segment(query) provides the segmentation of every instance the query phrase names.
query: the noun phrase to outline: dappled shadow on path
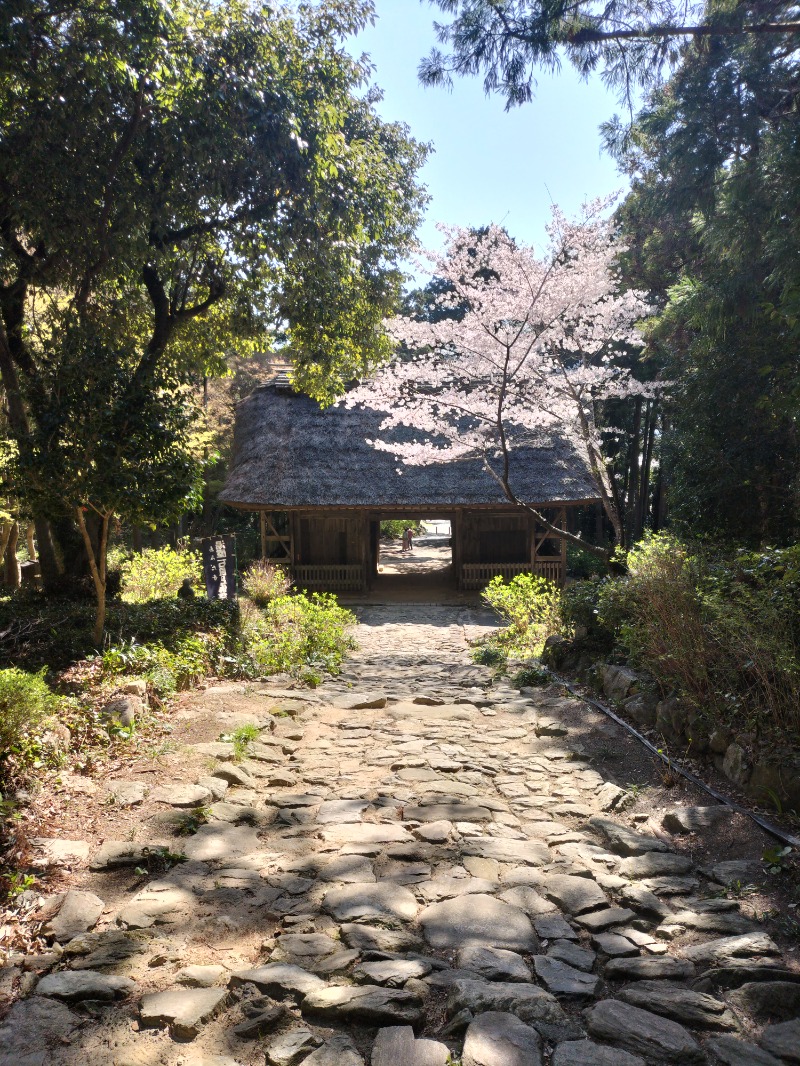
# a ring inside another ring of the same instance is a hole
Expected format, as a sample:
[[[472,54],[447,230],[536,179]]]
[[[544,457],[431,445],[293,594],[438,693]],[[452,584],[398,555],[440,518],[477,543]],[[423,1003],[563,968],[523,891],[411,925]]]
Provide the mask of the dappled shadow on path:
[[[444,1025],[462,1009],[512,1011],[550,1052],[557,1042],[586,1036],[582,1007],[617,993],[630,981],[609,969],[614,945],[629,963],[698,977],[715,967],[687,962],[689,948],[737,928],[769,933],[757,957],[738,956],[737,967],[772,964],[787,983],[800,982],[800,968],[790,954],[780,959],[780,925],[753,922],[751,900],[722,900],[706,869],[723,857],[751,861],[759,913],[781,902],[759,868],[763,835],[707,833],[673,838],[661,828],[663,808],[674,803],[617,727],[591,708],[551,688],[527,698],[470,662],[464,634],[469,612],[408,605],[396,611],[363,608],[359,652],[340,677],[314,692],[228,685],[191,698],[176,717],[176,737],[183,745],[165,765],[132,819],[132,838],[89,856],[96,870],[77,866],[69,876],[74,888],[95,893],[106,905],[95,932],[72,940],[62,958],[41,959],[42,971],[100,976],[94,993],[67,1007],[48,997],[50,1031],[39,1014],[44,997],[33,996],[0,1035],[1,1066],[179,1066],[253,1066],[289,1060],[286,1040],[328,1046],[329,1059],[297,1056],[311,1065],[357,1066],[368,1060],[379,1028],[406,1023],[456,1056],[463,1054],[464,1030]],[[651,850],[672,860],[696,886],[679,896],[633,874],[630,859]],[[260,729],[239,761],[230,741],[217,739],[246,717]],[[738,1009],[729,990],[710,976],[708,990],[722,1010]],[[663,915],[683,915],[669,942],[655,934]],[[212,734],[190,733],[202,715],[223,721]],[[410,642],[420,654],[414,668],[402,666]],[[630,834],[621,847],[609,835],[616,824]],[[759,1031],[765,1020],[741,1014],[740,1023]],[[174,992],[172,1005],[146,999],[163,991]],[[103,989],[122,998],[110,1006],[97,1001]],[[707,910],[691,900],[700,894],[721,905]],[[193,800],[178,790],[194,787],[210,792]],[[706,1042],[710,1033],[698,1028],[687,1040]],[[679,805],[705,802],[687,790]],[[381,653],[388,663],[374,674],[373,657]],[[156,857],[155,845],[166,845],[171,855]],[[108,977],[132,981],[109,989]],[[189,835],[175,834],[176,818]],[[609,928],[619,940],[601,940]]]

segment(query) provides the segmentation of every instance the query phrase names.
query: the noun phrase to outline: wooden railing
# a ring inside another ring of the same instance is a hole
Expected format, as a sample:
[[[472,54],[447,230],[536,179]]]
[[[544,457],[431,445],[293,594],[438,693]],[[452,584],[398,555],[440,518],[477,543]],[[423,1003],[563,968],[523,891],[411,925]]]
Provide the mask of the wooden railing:
[[[561,561],[557,559],[551,560],[538,560],[535,564],[525,563],[498,563],[462,564],[460,585],[461,589],[476,589],[486,587],[493,578],[500,575],[507,581],[519,574],[526,573],[533,573],[559,585],[563,584],[563,574]]]
[[[337,565],[325,564],[297,565],[293,568],[293,578],[297,587],[314,591],[361,591],[365,586],[363,566],[359,564]]]

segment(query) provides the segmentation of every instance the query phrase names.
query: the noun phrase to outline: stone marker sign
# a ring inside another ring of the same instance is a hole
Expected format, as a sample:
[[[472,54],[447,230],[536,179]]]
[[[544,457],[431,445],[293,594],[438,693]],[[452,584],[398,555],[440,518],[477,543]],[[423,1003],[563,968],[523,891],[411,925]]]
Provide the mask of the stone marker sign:
[[[208,600],[229,599],[237,599],[237,566],[235,536],[205,538],[201,541],[204,576]]]

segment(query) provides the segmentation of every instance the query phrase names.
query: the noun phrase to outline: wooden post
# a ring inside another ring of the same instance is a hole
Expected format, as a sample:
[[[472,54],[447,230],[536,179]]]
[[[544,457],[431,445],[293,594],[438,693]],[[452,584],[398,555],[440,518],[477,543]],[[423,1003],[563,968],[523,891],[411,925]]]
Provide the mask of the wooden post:
[[[261,556],[262,560],[266,560],[267,556],[267,537],[266,514],[263,510],[260,513],[260,527],[261,549]]]
[[[567,542],[565,538],[561,536],[560,541],[561,568],[560,569],[560,585],[564,586],[566,575],[567,553]],[[560,513],[561,523],[561,528],[566,530],[567,526],[567,512],[565,506]]]

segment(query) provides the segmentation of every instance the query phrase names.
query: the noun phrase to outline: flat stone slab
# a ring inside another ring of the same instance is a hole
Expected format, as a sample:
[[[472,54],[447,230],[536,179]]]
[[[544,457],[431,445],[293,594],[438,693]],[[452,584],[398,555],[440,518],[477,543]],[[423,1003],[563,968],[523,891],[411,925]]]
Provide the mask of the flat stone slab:
[[[459,968],[473,972],[489,980],[531,982],[532,973],[529,967],[519,954],[503,949],[481,945],[470,945],[459,950],[457,962]]]
[[[324,933],[308,933],[304,934],[292,933],[284,933],[277,942],[281,953],[287,956],[317,958],[332,954],[341,948],[341,943]]]
[[[386,707],[388,699],[385,693],[376,691],[347,694],[334,697],[331,703],[334,707],[345,710],[378,709]]]
[[[704,1062],[705,1058],[701,1049],[689,1032],[676,1022],[617,1000],[609,999],[595,1004],[584,1013],[589,1033],[601,1040],[658,1063],[668,1063],[680,1066]]]
[[[573,998],[588,998],[594,996],[599,982],[599,977],[574,968],[563,962],[548,956],[537,955],[532,958],[537,977],[548,991],[558,996]]]
[[[363,810],[370,806],[369,802],[364,800],[333,800],[323,802],[318,809],[316,816],[316,823],[321,824],[331,823],[335,824],[360,823]]]
[[[596,953],[568,941],[557,941],[548,947],[547,955],[586,973],[591,971],[596,960]]]
[[[465,841],[462,849],[464,854],[495,859],[500,862],[506,862],[537,867],[545,865],[551,861],[551,856],[547,845],[533,841],[499,837],[483,837],[472,840]]]
[[[769,1026],[763,1032],[759,1042],[766,1051],[790,1063],[800,1063],[800,1017],[793,1020]]]
[[[412,1026],[394,1026],[379,1030],[372,1048],[371,1057],[371,1066],[446,1066],[450,1059],[449,1047],[439,1041],[427,1039],[416,1039]]]
[[[361,952],[371,951],[392,952],[404,952],[418,950],[422,945],[421,940],[415,935],[407,931],[385,929],[381,927],[351,923],[346,923],[341,926],[341,935],[343,940],[349,947]]]
[[[725,1066],[782,1066],[781,1062],[772,1055],[753,1044],[729,1035],[725,1035],[710,1040],[707,1045]]]
[[[616,995],[620,1000],[672,1019],[692,1028],[705,1030],[734,1031],[739,1028],[735,1017],[724,1001],[707,994],[694,991],[683,986],[666,981],[648,980],[622,990]]]
[[[566,1015],[554,996],[535,984],[494,982],[470,979],[458,979],[451,984],[447,1003],[448,1015],[467,1009],[474,1015],[490,1011],[510,1013],[532,1026],[546,1039],[555,1040],[576,1039],[584,1035],[579,1025]]]
[[[364,1066],[364,1060],[349,1038],[343,1034],[335,1034],[309,1056],[303,1060],[304,1066]]]
[[[27,999],[17,1001],[0,1024],[0,1066],[49,1066],[53,1061],[53,1049],[69,1043],[70,1035],[84,1024],[85,1017],[72,1012],[65,1004],[55,1000],[35,995]]]
[[[629,908],[613,907],[605,907],[601,909],[575,916],[575,922],[590,932],[600,932],[616,926],[626,925],[637,917],[635,912]]]
[[[542,884],[542,891],[545,896],[569,914],[576,915],[608,907],[608,900],[604,892],[592,878],[567,875],[548,875]]]
[[[694,910],[679,910],[669,917],[669,922],[702,932],[713,932],[725,934],[740,934],[758,930],[757,924],[739,913],[729,911],[725,912],[714,912],[698,913]]]
[[[158,786],[152,790],[150,797],[153,801],[180,808],[194,808],[207,803],[212,797],[211,790],[201,785],[172,783],[167,786]]]
[[[413,842],[413,838],[407,829],[399,825],[388,823],[375,824],[362,822],[355,824],[346,824],[322,830],[320,835],[323,841],[340,844],[355,844],[359,845],[382,844],[405,842]]]
[[[596,816],[590,818],[588,824],[599,832],[607,839],[610,850],[624,856],[636,856],[651,852],[665,852],[669,850],[667,844],[658,838],[640,833],[611,819]]]
[[[278,1035],[269,1041],[265,1048],[267,1066],[294,1066],[306,1057],[309,1052],[319,1047],[322,1042],[321,1038],[306,1028],[296,1028]]]
[[[618,958],[610,960],[603,969],[606,980],[617,981],[664,980],[683,980],[694,976],[695,968],[690,961],[677,959],[667,956],[663,957],[654,956],[634,958]]]
[[[179,983],[190,987],[207,988],[212,987],[227,972],[223,966],[210,964],[208,965],[192,965],[184,967],[175,974],[175,978]]]
[[[463,1066],[541,1066],[541,1038],[536,1030],[509,1012],[488,1011],[478,1016],[467,1029],[461,1061]]]
[[[706,872],[717,882],[723,885],[727,885],[739,883],[743,885],[763,882],[765,877],[764,870],[760,863],[752,860],[731,860],[713,864]]]
[[[736,936],[718,938],[699,945],[692,945],[683,949],[683,954],[685,958],[698,964],[708,964],[723,965],[738,959],[752,959],[767,956],[779,956],[780,952],[776,944],[767,934],[763,933],[749,933]]]
[[[216,822],[202,826],[193,836],[187,838],[182,845],[182,851],[189,859],[204,862],[229,862],[257,851],[262,845],[255,830],[249,827],[233,825],[226,822]]]
[[[695,832],[713,828],[730,817],[730,808],[724,805],[677,808],[666,813],[662,819],[662,826],[671,833],[676,834]]]
[[[89,857],[90,847],[88,841],[53,838],[33,838],[31,842],[41,854],[49,865],[62,866],[74,865],[83,862]]]
[[[537,941],[530,920],[521,910],[485,894],[470,894],[430,905],[419,914],[419,922],[422,927],[426,941],[432,946],[438,948],[458,948],[469,945],[478,945],[527,952],[534,950]]]
[[[58,941],[63,943],[93,928],[103,912],[105,905],[102,899],[90,892],[71,890],[65,893],[56,915],[47,922],[44,928],[46,935],[52,936]]]
[[[471,704],[444,704],[432,706],[428,705],[421,705],[410,702],[402,702],[387,708],[387,714],[391,717],[397,719],[407,717],[418,718],[424,721],[470,721],[477,712],[477,708]]]
[[[140,1020],[143,1027],[155,1027],[168,1026],[172,1035],[180,1039],[193,1039],[199,1032],[203,1024],[211,1018],[227,999],[228,994],[225,989],[205,988],[178,988],[150,994],[143,996],[140,1008]]]
[[[95,854],[90,864],[91,870],[101,870],[140,865],[144,860],[146,855],[161,850],[167,851],[167,848],[149,847],[121,841],[108,841],[101,846]]]
[[[126,997],[134,991],[136,986],[133,981],[125,977],[105,974],[89,970],[64,971],[47,975],[42,978],[36,987],[36,994],[71,1002],[86,1000],[112,1001]]]
[[[443,803],[423,806],[413,806],[405,807],[403,811],[403,821],[436,822],[447,820],[452,821],[474,822],[491,821],[493,812],[478,804],[466,803]]]
[[[728,999],[738,1012],[750,1015],[760,1021],[789,1021],[800,1016],[800,982],[783,981],[777,980],[748,982],[729,994]]]
[[[381,921],[392,920],[406,922],[412,921],[417,916],[418,904],[416,899],[409,889],[392,883],[379,882],[362,884],[353,883],[329,891],[323,901],[323,908],[339,921],[350,922],[361,919],[373,919]]]
[[[577,940],[579,936],[560,914],[542,916],[534,920],[534,927],[537,934],[542,940]]]
[[[393,988],[402,987],[409,979],[425,977],[432,969],[431,964],[421,960],[408,960],[399,959],[383,961],[365,962],[353,969],[352,977],[358,982],[380,985]]]
[[[376,881],[371,862],[368,857],[356,854],[349,855],[338,855],[317,868],[316,872],[319,879],[328,882],[364,883]]]
[[[443,843],[448,840],[454,831],[454,827],[451,821],[447,820],[441,820],[423,824],[414,829],[414,835],[420,839],[434,844]]]
[[[269,994],[293,993],[302,995],[324,988],[326,983],[319,977],[298,966],[284,963],[269,963],[263,966],[238,971],[231,976],[229,984],[234,987],[249,983],[255,984],[260,990]]]
[[[374,1025],[385,1025],[395,1023],[417,1025],[423,1017],[423,1004],[417,993],[403,989],[393,989],[367,985],[340,985],[327,987],[308,993],[303,1000],[301,1008],[305,1013],[343,1022],[359,1021]]]
[[[647,852],[640,855],[633,856],[623,859],[619,866],[619,871],[622,876],[633,879],[640,879],[669,876],[682,876],[692,871],[693,863],[688,857],[668,852]]]
[[[610,1048],[599,1045],[589,1040],[563,1042],[558,1045],[553,1055],[552,1066],[646,1066],[644,1059],[618,1048]]]

